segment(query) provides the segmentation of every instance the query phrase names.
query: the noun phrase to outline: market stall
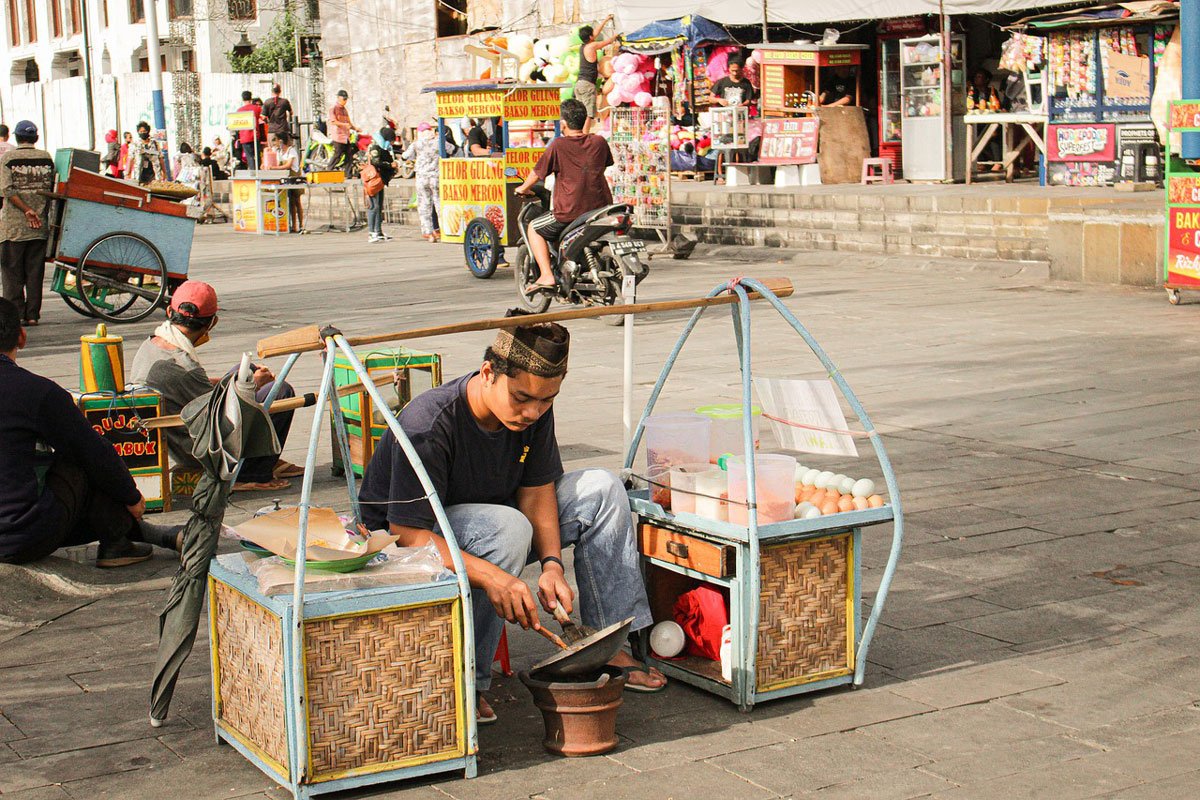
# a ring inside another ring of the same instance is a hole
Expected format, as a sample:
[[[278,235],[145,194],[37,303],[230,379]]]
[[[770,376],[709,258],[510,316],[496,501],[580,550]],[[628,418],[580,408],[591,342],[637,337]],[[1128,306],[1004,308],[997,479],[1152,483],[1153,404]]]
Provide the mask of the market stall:
[[[761,51],[760,64],[760,107],[764,116],[804,116],[813,114],[823,94],[832,87],[831,72],[848,70],[853,72],[853,93],[850,105],[860,107],[862,96],[862,51],[869,49],[867,45],[855,44],[791,43],[749,45],[753,51]]]
[[[279,235],[288,231],[289,225],[288,187],[283,181],[291,176],[287,170],[237,170],[231,178],[230,198],[234,232],[242,233]]]
[[[1181,291],[1200,291],[1200,169],[1174,152],[1172,138],[1184,132],[1200,132],[1200,101],[1173,101],[1169,107],[1166,159],[1166,203],[1167,223],[1165,227],[1163,281],[1171,304],[1178,305],[1182,300]]]
[[[553,137],[559,135],[561,92],[567,86],[554,84],[499,84],[491,82],[472,81],[430,84],[423,91],[435,93],[441,158],[439,165],[439,218],[444,242],[463,244],[467,267],[478,278],[491,278],[500,262],[504,246],[517,243],[516,219],[520,201],[514,194]],[[448,129],[471,120],[489,119],[500,132],[500,149],[485,157],[470,156],[466,152],[450,157],[444,150]]]
[[[669,132],[670,126],[669,113],[664,109],[635,108],[614,108],[610,116],[609,142],[614,161],[612,186],[613,202],[629,204],[633,209],[633,228],[652,231],[667,245],[670,237],[671,217],[670,203],[671,196]]]
[[[1143,173],[1148,160],[1155,166],[1153,180],[1158,180],[1159,147],[1150,112],[1158,66],[1178,19],[1178,6],[1168,3],[1155,3],[1146,10],[1131,11],[1120,5],[1100,6],[1074,11],[1040,15],[1021,20],[1017,25],[1025,31],[1046,36],[1048,116],[1045,179],[1048,185],[1092,186],[1110,185],[1120,178],[1121,155],[1128,150],[1141,160]]]

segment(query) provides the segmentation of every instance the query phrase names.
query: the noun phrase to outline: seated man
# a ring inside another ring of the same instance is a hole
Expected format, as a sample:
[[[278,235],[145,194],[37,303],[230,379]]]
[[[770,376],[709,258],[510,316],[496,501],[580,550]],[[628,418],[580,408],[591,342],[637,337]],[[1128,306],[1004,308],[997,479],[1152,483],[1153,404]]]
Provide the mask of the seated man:
[[[185,281],[173,294],[166,319],[140,347],[133,360],[130,382],[153,388],[163,396],[163,414],[178,414],[187,403],[211,391],[219,379],[210,378],[197,358],[196,348],[209,341],[211,331],[218,322],[218,304],[216,292],[210,285],[197,281]],[[291,486],[287,478],[302,475],[304,470],[275,456],[245,459],[234,491],[280,490]],[[170,456],[176,466],[198,471],[201,467],[191,453],[192,441],[185,427],[165,428]],[[268,368],[257,367],[253,377],[258,402],[263,402],[274,383],[274,376]],[[281,447],[286,441],[293,414],[286,412],[271,416]],[[284,383],[276,399],[295,397],[292,386]]]
[[[145,501],[112,445],[97,433],[76,406],[70,394],[53,382],[17,366],[17,353],[27,342],[15,304],[0,298],[0,428],[0,563],[24,563],[44,558],[59,548],[99,541],[96,565],[103,568],[126,566],[152,558],[151,542],[177,551],[180,526],[164,527],[144,522]],[[55,451],[42,457],[38,452],[39,444],[47,444]]]
[[[398,418],[426,468],[461,549],[473,597],[477,689],[490,687],[492,661],[506,620],[528,628],[541,626],[532,593],[518,575],[534,559],[541,564],[538,598],[549,613],[559,604],[570,614],[575,595],[566,581],[561,556],[562,547],[574,545],[583,624],[599,628],[634,616],[633,631],[652,625],[626,494],[617,478],[606,470],[592,469],[563,474],[551,408],[566,373],[570,334],[560,325],[543,323],[500,332],[485,353],[481,369],[417,396]],[[365,524],[372,530],[390,528],[402,546],[423,545],[433,538],[449,567],[451,560],[425,492],[392,432],[384,434],[366,470],[359,497]],[[658,670],[648,670],[623,651],[611,663],[628,669],[628,688],[639,691],[661,690],[666,680]],[[484,723],[496,719],[486,699],[479,695],[478,719]]]
[[[588,121],[587,110],[579,100],[569,99],[560,104],[560,115],[565,125],[562,135],[551,142],[525,180],[515,191],[517,195],[527,195],[534,184],[552,174],[556,176],[553,197],[554,210],[539,216],[530,223],[527,236],[532,253],[540,271],[540,276],[528,291],[532,293],[554,287],[556,283],[551,266],[550,246],[554,245],[569,224],[587,212],[612,204],[612,194],[604,174],[606,168],[615,162],[607,141],[598,135],[585,133],[584,128]]]

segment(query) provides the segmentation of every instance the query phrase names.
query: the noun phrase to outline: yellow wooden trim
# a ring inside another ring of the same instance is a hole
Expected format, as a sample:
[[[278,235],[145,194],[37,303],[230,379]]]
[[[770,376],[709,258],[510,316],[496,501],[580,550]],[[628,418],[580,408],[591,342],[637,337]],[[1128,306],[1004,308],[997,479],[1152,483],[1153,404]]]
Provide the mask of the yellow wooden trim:
[[[286,768],[234,727],[222,720],[217,720],[218,726],[245,747],[256,757],[273,770],[285,780],[290,780],[290,776]]]
[[[756,693],[765,693],[777,690],[806,684],[837,677],[853,674],[853,666],[852,666],[797,677],[791,680],[776,683],[756,688]]]
[[[382,772],[462,757],[466,752],[465,737],[464,685],[462,681],[462,671],[461,600],[454,597],[309,618],[304,618],[305,627],[312,622],[362,616],[441,605],[450,604],[452,616],[452,646],[455,668],[456,703],[458,707],[457,747],[450,751],[406,758],[384,763],[368,765],[348,770],[316,774],[312,756],[313,744],[308,702],[309,692],[307,671],[306,648],[301,642],[301,677],[303,681],[305,702],[303,710],[307,743],[307,768],[304,783],[311,784]]]

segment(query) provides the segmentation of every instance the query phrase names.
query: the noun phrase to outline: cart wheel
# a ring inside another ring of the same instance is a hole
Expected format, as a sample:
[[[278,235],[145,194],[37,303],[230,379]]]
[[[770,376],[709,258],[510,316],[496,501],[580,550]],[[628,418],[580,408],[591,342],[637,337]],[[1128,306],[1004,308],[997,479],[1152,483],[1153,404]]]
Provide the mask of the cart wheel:
[[[464,252],[468,268],[476,278],[490,278],[495,272],[500,259],[501,247],[499,233],[490,221],[484,217],[476,217],[469,222],[464,232]]]
[[[539,270],[535,261],[525,245],[520,245],[517,250],[513,269],[519,301],[522,307],[532,313],[544,313],[553,299],[549,293],[541,292],[536,294],[531,297],[526,295],[526,289],[536,281],[539,275]]]
[[[1178,289],[1167,289],[1168,300],[1171,305],[1180,305],[1182,300],[1181,293]]]
[[[78,296],[91,314],[112,322],[125,323],[143,320],[164,303],[168,293],[168,279],[166,265],[158,249],[147,239],[134,232],[107,233],[93,241],[85,250],[74,271]]]

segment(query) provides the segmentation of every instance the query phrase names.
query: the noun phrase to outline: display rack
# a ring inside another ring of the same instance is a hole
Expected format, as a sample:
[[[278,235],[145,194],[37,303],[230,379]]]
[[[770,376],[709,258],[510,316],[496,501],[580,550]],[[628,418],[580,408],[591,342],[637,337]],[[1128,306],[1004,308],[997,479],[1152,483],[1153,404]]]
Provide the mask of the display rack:
[[[626,203],[634,208],[633,227],[654,231],[665,244],[669,239],[671,223],[670,154],[670,114],[668,109],[614,108],[611,115],[611,132],[609,142],[614,157],[613,180],[613,199],[615,203]]]

